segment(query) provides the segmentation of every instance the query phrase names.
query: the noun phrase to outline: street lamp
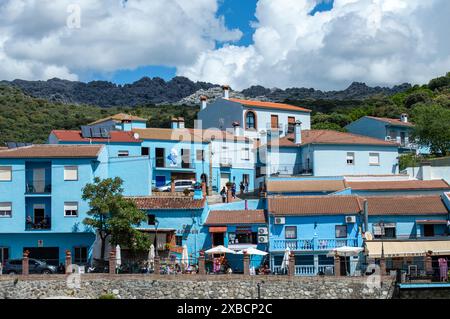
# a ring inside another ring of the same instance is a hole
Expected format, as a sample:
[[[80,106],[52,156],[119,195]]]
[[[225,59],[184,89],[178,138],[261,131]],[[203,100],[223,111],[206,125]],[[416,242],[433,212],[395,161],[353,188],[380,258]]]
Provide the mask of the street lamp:
[[[155,217],[155,237],[154,241],[155,247],[155,257],[158,257],[158,253],[157,238],[157,232],[159,224],[159,222]]]

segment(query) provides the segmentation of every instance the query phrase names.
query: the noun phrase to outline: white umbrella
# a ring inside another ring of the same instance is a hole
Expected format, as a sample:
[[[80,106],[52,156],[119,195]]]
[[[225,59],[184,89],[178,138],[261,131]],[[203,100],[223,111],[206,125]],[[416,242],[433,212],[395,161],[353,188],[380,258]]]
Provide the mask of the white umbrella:
[[[242,251],[237,252],[237,254],[244,254],[245,251],[248,255],[257,255],[264,256],[268,254],[268,252],[265,252],[257,249],[253,247],[249,247],[249,248],[241,250]]]
[[[233,254],[237,253],[235,251],[227,248],[221,245],[215,247],[205,251],[206,254],[223,254],[228,253]]]
[[[190,265],[189,264],[188,249],[186,244],[185,246],[184,244],[183,248],[181,260],[181,264],[186,266]]]
[[[116,266],[120,266],[121,264],[121,249],[119,245],[116,245]]]
[[[328,253],[327,255],[328,257],[332,257],[336,255],[344,257],[355,256],[356,256],[363,251],[363,248],[359,247],[355,247],[343,246],[344,247],[335,248]]]
[[[282,262],[281,267],[281,269],[288,269],[290,253],[290,251],[289,247],[286,247]]]

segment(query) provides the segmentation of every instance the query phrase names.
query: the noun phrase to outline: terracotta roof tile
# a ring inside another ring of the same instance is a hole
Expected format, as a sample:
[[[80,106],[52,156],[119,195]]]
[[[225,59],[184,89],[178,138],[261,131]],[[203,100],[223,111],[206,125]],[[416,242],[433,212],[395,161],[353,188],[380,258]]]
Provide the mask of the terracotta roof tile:
[[[270,102],[261,101],[247,100],[232,98],[228,99],[233,102],[239,103],[246,106],[250,106],[257,107],[274,109],[287,110],[305,112],[311,112],[311,110],[301,107],[287,104]]]
[[[300,145],[316,144],[349,145],[366,145],[389,146],[395,147],[399,145],[394,142],[386,141],[365,136],[342,132],[327,130],[302,130],[302,142]],[[290,134],[278,140],[278,142],[280,147],[298,147],[299,145],[295,144],[294,139],[294,134]]]
[[[382,121],[391,125],[399,126],[414,127],[414,124],[409,122],[403,122],[399,119],[387,118],[379,117],[367,116],[365,117],[375,119],[381,121]]]
[[[225,131],[217,130],[204,130],[188,128],[180,129],[158,128],[148,128],[144,129],[135,129],[132,131],[138,133],[141,139],[156,140],[165,140],[193,142],[209,142],[213,138],[216,140],[229,140],[248,141],[248,138],[241,136],[237,137]]]
[[[97,120],[91,123],[88,124],[91,125],[92,125],[104,122],[109,120],[113,120],[118,122],[125,121],[135,121],[146,122],[147,120],[143,118],[136,116],[123,113],[119,113],[108,117]]]
[[[432,196],[381,196],[367,197],[369,215],[433,215],[448,214],[448,211],[442,199],[439,195],[434,195]]]
[[[351,182],[347,181],[346,184],[354,190],[372,190],[376,191],[381,190],[425,190],[442,189],[446,190],[450,189],[450,185],[444,180],[406,180],[404,181],[367,181],[357,182],[353,181]]]
[[[279,180],[281,181],[274,180],[270,180],[266,183],[267,187],[267,192],[272,193],[286,193],[319,192],[332,192],[345,189],[346,188],[345,184],[343,180]]]
[[[219,225],[242,224],[265,224],[266,222],[264,212],[264,210],[243,210],[229,211],[217,210],[215,211],[210,211],[207,219],[205,223],[207,225]]]
[[[276,216],[297,216],[320,215],[335,215],[356,214],[361,211],[361,206],[357,196],[303,196],[301,197],[269,197],[268,201],[269,213],[270,213]]]
[[[191,197],[166,197],[148,196],[143,197],[127,197],[134,201],[139,209],[152,210],[175,209],[202,209],[205,204],[205,200],[195,200]]]
[[[34,145],[4,150],[0,150],[0,158],[96,158],[100,152],[104,145],[61,145],[41,144],[38,145]]]
[[[81,131],[77,130],[54,130],[51,132],[59,141],[74,142],[113,142],[111,143],[119,142],[124,143],[122,142],[131,143],[139,143],[142,141],[139,139],[135,139],[132,132],[118,131],[110,131],[110,138],[86,138],[82,137]]]

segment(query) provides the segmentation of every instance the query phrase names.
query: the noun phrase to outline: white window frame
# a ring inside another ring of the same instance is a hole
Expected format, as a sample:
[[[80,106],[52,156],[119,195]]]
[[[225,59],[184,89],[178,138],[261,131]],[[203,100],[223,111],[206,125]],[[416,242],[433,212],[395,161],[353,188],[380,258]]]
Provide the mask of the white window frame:
[[[249,161],[250,159],[250,148],[248,147],[243,147],[241,150],[242,156],[241,160]]]
[[[12,181],[12,166],[0,166],[0,182],[7,182]],[[5,177],[3,177],[3,174],[5,174]]]
[[[78,202],[74,201],[72,202],[64,202],[64,217],[78,217],[78,213],[79,207]],[[67,206],[76,206],[76,210],[70,209],[66,209]],[[73,212],[74,210],[76,214],[67,214],[68,211]]]
[[[77,181],[78,179],[78,166],[64,166],[64,181]],[[76,169],[76,175],[75,179],[74,177],[70,178],[69,172],[71,171],[75,171]]]
[[[127,150],[119,150],[118,153],[118,157],[128,157],[129,155],[129,151]]]
[[[12,202],[0,202],[0,218],[11,218],[12,216]],[[8,208],[9,205],[9,210],[5,208]],[[6,213],[9,211],[9,214]]]
[[[347,165],[349,165],[354,166],[355,164],[355,152],[347,152],[346,155],[346,161]],[[353,162],[349,163],[349,159],[353,160],[351,161]]]
[[[374,153],[369,153],[369,165],[372,166],[380,166],[380,153],[378,153],[372,152]],[[372,158],[376,158],[375,157],[377,158],[377,162],[372,162]]]

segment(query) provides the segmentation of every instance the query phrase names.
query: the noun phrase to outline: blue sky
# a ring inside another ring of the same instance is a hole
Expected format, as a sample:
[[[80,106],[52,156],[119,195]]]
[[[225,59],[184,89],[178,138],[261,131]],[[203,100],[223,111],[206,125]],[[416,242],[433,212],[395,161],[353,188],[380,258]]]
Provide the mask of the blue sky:
[[[255,15],[257,0],[221,0],[217,16],[224,16],[226,26],[231,29],[238,28],[243,34],[242,38],[233,44],[241,46],[247,46],[253,43],[252,38],[254,31],[251,25],[252,22],[257,22]],[[100,74],[90,74],[86,75],[81,79],[86,81],[97,80],[107,80],[119,84],[131,83],[145,76],[152,77],[160,77],[166,80],[169,80],[176,75],[176,68],[164,66],[143,66],[133,70],[119,70],[108,76]],[[311,13],[312,16],[317,12],[331,10],[333,6],[333,0],[325,0],[316,6],[316,7]],[[220,48],[224,43],[216,43],[216,48]]]

